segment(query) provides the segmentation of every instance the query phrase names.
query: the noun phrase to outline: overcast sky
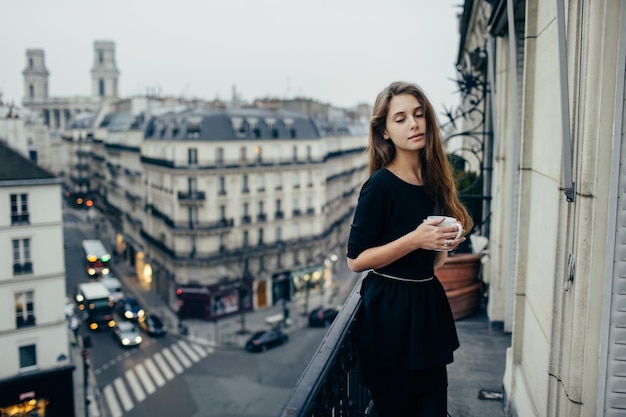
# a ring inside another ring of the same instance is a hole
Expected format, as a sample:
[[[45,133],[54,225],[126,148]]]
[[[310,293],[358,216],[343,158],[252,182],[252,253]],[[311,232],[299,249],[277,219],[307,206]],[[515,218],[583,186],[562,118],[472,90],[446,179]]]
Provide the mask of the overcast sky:
[[[233,84],[243,100],[265,97],[291,98],[303,96],[342,107],[350,107],[361,102],[372,104],[377,93],[391,81],[400,80],[415,82],[423,87],[437,110],[457,103],[456,85],[449,79],[455,77],[455,64],[459,40],[457,19],[463,0],[181,0],[176,1],[150,0],[18,0],[2,2],[0,20],[0,88],[5,102],[21,103],[24,92],[22,72],[26,65],[26,48],[44,49],[46,67],[50,73],[49,96],[91,95],[91,69],[94,59],[93,44],[96,39],[115,41],[117,66],[120,71],[119,92],[122,97],[146,93],[148,89],[158,88],[163,95],[231,99]]]

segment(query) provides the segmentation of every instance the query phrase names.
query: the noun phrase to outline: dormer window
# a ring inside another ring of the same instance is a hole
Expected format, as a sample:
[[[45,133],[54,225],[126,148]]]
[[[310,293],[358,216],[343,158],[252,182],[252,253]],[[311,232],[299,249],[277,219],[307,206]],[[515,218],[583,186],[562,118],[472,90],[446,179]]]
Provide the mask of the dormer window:
[[[251,117],[246,119],[247,123],[248,123],[249,127],[255,138],[260,138],[261,134],[260,127],[259,129],[258,122],[258,118]]]
[[[293,127],[294,119],[290,118],[284,118],[283,121],[286,130],[289,134],[291,138],[295,138],[296,136],[296,131],[294,125]]]
[[[189,117],[187,120],[187,138],[199,138],[200,136],[201,125],[202,119],[203,118],[195,116],[193,117]]]
[[[266,118],[264,121],[272,138],[278,138],[278,133],[277,120],[274,118]]]
[[[231,120],[231,124],[233,131],[237,137],[242,138],[246,137],[246,133],[244,123],[244,119],[241,117],[231,117],[230,122]]]

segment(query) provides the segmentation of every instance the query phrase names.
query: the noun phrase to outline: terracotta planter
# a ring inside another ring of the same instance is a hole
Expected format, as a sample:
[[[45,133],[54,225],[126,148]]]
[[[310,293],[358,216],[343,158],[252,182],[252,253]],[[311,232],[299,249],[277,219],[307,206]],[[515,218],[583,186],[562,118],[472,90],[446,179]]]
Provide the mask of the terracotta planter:
[[[435,272],[446,292],[452,311],[455,320],[463,318],[474,313],[480,305],[481,285],[479,277],[482,254],[455,254],[449,256],[445,264]]]

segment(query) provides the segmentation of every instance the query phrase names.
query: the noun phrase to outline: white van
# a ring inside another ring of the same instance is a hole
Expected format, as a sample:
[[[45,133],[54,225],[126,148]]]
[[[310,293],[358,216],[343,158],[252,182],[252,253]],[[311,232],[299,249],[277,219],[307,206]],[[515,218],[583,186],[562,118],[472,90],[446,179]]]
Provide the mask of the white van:
[[[113,300],[116,303],[121,300],[125,297],[120,281],[116,277],[109,275],[105,275],[101,281],[107,289],[108,289]]]

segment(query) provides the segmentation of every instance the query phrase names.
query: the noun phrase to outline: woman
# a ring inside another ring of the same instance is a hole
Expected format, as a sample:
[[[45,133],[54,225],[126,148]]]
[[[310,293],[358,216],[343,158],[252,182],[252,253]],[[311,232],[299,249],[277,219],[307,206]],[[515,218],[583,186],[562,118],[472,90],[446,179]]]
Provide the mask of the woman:
[[[472,227],[471,219],[457,196],[451,168],[446,158],[432,106],[420,88],[411,83],[395,82],[383,90],[376,99],[370,125],[369,153],[370,157],[370,177],[362,187],[347,246],[347,259],[350,269],[356,272],[371,270],[363,281],[361,291],[363,305],[357,327],[361,368],[365,384],[369,387],[379,416],[447,416],[447,365],[453,361],[453,352],[459,345],[453,318],[444,290],[433,271],[445,262],[448,250],[452,250],[466,239],[462,236],[457,239],[457,226],[437,226],[444,219],[425,220],[430,215],[454,216],[467,231]]]

